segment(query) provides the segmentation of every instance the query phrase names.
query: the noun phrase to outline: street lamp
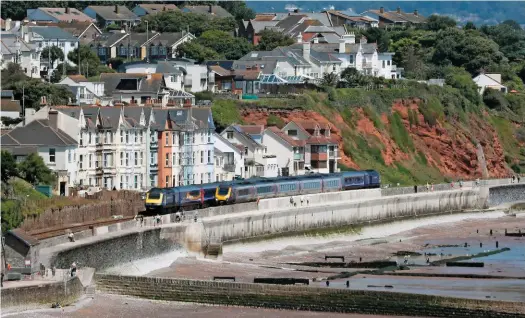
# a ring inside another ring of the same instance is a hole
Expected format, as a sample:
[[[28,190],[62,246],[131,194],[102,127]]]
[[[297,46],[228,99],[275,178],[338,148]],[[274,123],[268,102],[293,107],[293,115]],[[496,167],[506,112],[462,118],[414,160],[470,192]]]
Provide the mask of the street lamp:
[[[147,37],[146,44],[146,60],[149,64],[149,52],[147,43],[149,39],[149,22],[146,20],[145,19],[146,25],[146,33]]]
[[[17,37],[16,40],[15,44],[16,54],[16,64],[20,64],[20,55],[21,45],[19,37]]]

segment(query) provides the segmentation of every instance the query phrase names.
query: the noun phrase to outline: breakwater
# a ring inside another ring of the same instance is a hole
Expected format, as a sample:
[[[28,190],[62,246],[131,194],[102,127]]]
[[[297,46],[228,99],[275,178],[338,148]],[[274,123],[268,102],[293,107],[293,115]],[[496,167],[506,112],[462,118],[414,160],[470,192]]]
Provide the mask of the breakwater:
[[[159,300],[194,302],[236,306],[247,306],[299,310],[388,315],[412,315],[432,317],[488,317],[524,317],[518,312],[523,307],[521,303],[459,299],[424,295],[371,291],[365,291],[297,286],[289,286],[265,284],[236,283],[130,276],[95,274],[96,286],[101,292],[115,294],[127,295]]]

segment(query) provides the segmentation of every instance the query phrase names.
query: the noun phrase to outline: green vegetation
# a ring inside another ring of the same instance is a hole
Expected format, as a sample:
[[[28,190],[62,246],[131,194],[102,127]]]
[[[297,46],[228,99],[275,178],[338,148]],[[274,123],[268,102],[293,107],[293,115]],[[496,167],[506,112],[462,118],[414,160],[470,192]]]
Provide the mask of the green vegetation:
[[[287,46],[291,45],[295,43],[294,39],[283,33],[267,29],[269,30],[263,30],[260,34],[260,39],[258,44],[255,50],[262,51],[270,51],[280,46]]]
[[[239,124],[243,122],[241,117],[238,111],[236,102],[232,100],[215,100],[212,106],[212,110],[215,123],[218,128],[224,128],[232,124],[237,123]]]
[[[181,44],[177,49],[177,55],[194,59],[200,62],[207,60],[221,59],[232,60],[237,60],[252,50],[253,46],[244,38],[236,37],[225,31],[215,30],[208,30],[201,34],[197,39]]]
[[[285,126],[285,122],[279,117],[275,115],[271,114],[270,114],[267,119],[267,126],[275,126],[279,128],[280,129],[284,127]]]
[[[395,112],[389,116],[390,128],[390,133],[392,137],[398,146],[405,152],[409,152],[413,150],[414,146],[411,138],[402,121],[402,116],[397,112]]]

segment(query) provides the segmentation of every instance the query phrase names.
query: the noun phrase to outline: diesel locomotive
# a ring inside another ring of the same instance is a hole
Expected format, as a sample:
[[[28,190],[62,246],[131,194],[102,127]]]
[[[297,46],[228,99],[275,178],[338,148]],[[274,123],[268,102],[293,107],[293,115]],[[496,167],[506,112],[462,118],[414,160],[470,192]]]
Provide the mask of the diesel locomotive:
[[[267,178],[255,178],[197,185],[192,185],[168,188],[153,188],[147,193],[145,203],[147,212],[163,214],[196,209],[223,204],[232,204],[256,201],[260,199],[297,195],[372,188],[380,188],[380,174],[372,169],[363,171],[352,171],[328,174],[313,174],[298,176]]]

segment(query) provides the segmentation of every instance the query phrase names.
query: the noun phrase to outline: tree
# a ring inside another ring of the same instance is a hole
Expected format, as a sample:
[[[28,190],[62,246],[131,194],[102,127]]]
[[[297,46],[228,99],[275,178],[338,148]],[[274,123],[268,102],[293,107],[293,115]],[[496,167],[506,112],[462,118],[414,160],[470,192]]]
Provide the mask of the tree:
[[[347,87],[352,87],[360,85],[363,76],[357,69],[352,67],[347,67],[349,68],[344,69],[341,74],[341,79],[345,81]]]
[[[328,87],[334,87],[338,84],[339,80],[339,76],[335,73],[324,73],[323,77],[321,80],[321,86]]]
[[[390,49],[395,53],[393,60],[395,64],[401,67],[405,67],[405,77],[415,79],[426,79],[427,67],[424,61],[424,54],[423,49],[420,43],[416,40],[412,38],[402,38],[392,44]]]
[[[19,64],[12,63],[8,63],[6,67],[7,68],[2,69],[1,74],[1,83],[2,87],[8,88],[7,86],[20,81],[24,81],[28,79],[27,75],[24,73]]]
[[[365,30],[361,31],[361,34],[365,36],[367,39],[367,43],[372,43],[377,42],[378,50],[381,52],[386,52],[388,49],[390,40],[388,32],[381,28],[370,28]]]
[[[425,28],[428,30],[437,31],[446,29],[456,27],[456,21],[453,19],[447,16],[437,15],[432,15],[427,19],[427,23],[425,24]]]
[[[6,183],[7,183],[9,179],[18,175],[17,165],[15,160],[11,153],[5,150],[2,150],[1,153],[1,180]]]
[[[250,8],[248,8],[245,1],[220,1],[218,4],[234,16],[237,21],[245,20],[249,20],[255,18],[255,12]]]
[[[523,60],[525,57],[525,31],[514,21],[508,20],[498,25],[492,26],[483,25],[480,30],[500,46],[500,51],[504,53],[509,60]]]
[[[149,31],[154,30],[160,32],[177,32],[188,31],[194,35],[199,36],[206,31],[211,30],[221,30],[227,32],[234,32],[237,26],[237,24],[234,18],[226,18],[210,17],[204,14],[199,14],[176,11],[167,11],[151,15],[147,15],[142,18],[142,22],[135,27],[136,32],[146,32],[146,25],[145,21],[148,21]]]
[[[15,98],[21,100],[25,97],[25,108],[33,108],[37,111],[41,106],[41,98],[46,96],[47,104],[51,106],[56,105],[67,105],[74,97],[71,91],[67,88],[61,85],[56,85],[36,79],[29,79],[25,81],[20,81],[9,85],[8,89],[13,89],[14,91]]]
[[[465,97],[475,105],[479,105],[480,101],[480,96],[478,92],[478,88],[472,79],[471,74],[466,71],[462,68],[456,67],[446,67],[445,70],[445,80],[446,84],[451,86],[460,90]]]
[[[215,51],[226,58],[228,60],[236,60],[240,58],[252,50],[253,46],[244,38],[234,37],[228,33],[223,31],[217,30],[211,30],[203,33],[197,40],[198,43]]]
[[[96,53],[88,46],[80,45],[72,51],[68,53],[68,58],[70,61],[80,61],[80,66],[81,72],[79,73],[88,77],[96,76],[100,74],[100,70],[101,64],[100,60]],[[78,62],[77,62],[77,69],[78,67]]]
[[[20,174],[26,181],[34,185],[39,184],[53,185],[56,179],[55,174],[45,164],[43,158],[36,153],[31,153],[26,159],[19,164],[19,168]]]
[[[50,80],[51,83],[57,83],[61,81],[62,80],[63,72],[61,69],[58,68],[54,70],[51,75]]]
[[[507,109],[509,105],[508,102],[503,94],[503,93],[498,90],[488,88],[484,90],[483,99],[484,102],[489,108],[499,110],[503,110]]]
[[[64,54],[63,50],[57,46],[53,45],[54,46],[49,46],[43,49],[41,56],[41,61],[50,61],[51,63],[51,68],[55,68],[55,63],[58,59],[59,60],[63,61],[65,57]]]
[[[470,21],[466,23],[464,27],[465,30],[475,30],[477,29],[474,23]]]
[[[289,36],[281,32],[277,32],[273,30],[264,30],[260,33],[261,35],[258,45],[257,44],[256,50],[263,51],[270,51],[278,47],[283,46],[288,46],[294,44],[295,41]]]
[[[199,63],[209,60],[214,60],[222,58],[217,52],[198,43],[195,40],[193,41],[186,42],[180,45],[177,49],[177,55],[180,57],[185,57],[189,58],[194,59]]]

